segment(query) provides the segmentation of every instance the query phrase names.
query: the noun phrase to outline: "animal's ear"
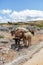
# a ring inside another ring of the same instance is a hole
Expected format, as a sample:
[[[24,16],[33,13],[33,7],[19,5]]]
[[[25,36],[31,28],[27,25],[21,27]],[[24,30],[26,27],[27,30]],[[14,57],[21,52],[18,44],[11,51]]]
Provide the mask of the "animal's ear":
[[[14,32],[15,31],[12,31],[10,32],[13,37]]]
[[[30,30],[29,28],[29,30],[34,36],[34,30]]]
[[[34,31],[32,31],[31,32],[34,36]]]

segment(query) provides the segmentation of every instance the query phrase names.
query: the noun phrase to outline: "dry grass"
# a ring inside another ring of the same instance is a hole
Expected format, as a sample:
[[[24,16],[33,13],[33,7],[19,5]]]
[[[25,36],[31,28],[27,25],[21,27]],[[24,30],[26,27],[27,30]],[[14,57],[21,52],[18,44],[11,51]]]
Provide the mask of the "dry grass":
[[[0,56],[6,59],[4,60],[8,62],[9,62],[13,60],[15,58],[16,54],[16,52],[14,52],[14,51],[10,49],[8,53],[0,53]]]
[[[38,34],[32,37],[32,40],[31,44],[36,44],[40,42],[41,41],[43,41],[43,34]]]

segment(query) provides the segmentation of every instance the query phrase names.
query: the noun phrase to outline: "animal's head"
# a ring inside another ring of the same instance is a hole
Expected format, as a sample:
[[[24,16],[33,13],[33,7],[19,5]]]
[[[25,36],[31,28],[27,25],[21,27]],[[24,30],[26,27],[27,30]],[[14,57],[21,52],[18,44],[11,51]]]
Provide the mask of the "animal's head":
[[[16,30],[15,33],[15,37],[19,37],[22,38],[23,36],[24,31],[20,29],[18,30]]]
[[[34,30],[29,30],[32,34],[33,36],[35,31]]]
[[[11,31],[11,32],[12,37],[15,33],[15,31]]]

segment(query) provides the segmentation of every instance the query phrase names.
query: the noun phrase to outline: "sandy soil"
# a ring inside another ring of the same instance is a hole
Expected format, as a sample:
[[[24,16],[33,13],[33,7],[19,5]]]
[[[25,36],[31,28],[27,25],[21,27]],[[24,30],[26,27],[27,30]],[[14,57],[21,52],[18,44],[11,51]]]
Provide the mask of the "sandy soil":
[[[9,51],[7,52],[7,50],[5,52],[3,50],[2,53],[0,52],[0,57],[2,57],[5,58],[5,60],[6,62],[11,62],[15,58],[16,55],[16,52],[14,52],[13,50],[10,49]],[[4,49],[4,48],[3,48]],[[6,53],[7,52],[7,53]]]
[[[37,53],[29,60],[24,64],[22,65],[43,65],[43,48]],[[37,34],[33,36],[32,39],[31,43],[32,45],[37,44],[41,41],[43,40],[43,34]],[[16,52],[15,52],[12,50],[10,50],[8,54],[4,54],[0,54],[0,56],[3,55],[1,56],[5,57],[5,59],[9,61],[9,60],[12,61],[14,57],[15,54],[16,56]],[[1,34],[3,34],[5,38],[10,39],[12,39],[13,38],[10,33],[3,32],[5,33],[1,32],[0,33]]]
[[[37,34],[33,36],[32,39],[31,44],[36,44],[43,40],[43,34]]]
[[[24,64],[22,65],[43,65],[43,48],[37,53],[29,60]]]

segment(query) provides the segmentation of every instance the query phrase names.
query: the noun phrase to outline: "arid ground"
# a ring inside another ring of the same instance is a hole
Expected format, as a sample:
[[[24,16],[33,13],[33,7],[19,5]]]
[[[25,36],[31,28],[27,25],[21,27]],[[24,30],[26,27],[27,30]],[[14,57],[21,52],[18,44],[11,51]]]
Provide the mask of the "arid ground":
[[[15,37],[14,36],[12,37],[10,33],[11,32],[4,32],[6,31],[2,32],[4,31],[0,31],[0,35],[3,36],[4,36],[4,38],[0,38],[0,65],[16,65],[14,64],[19,65],[43,65],[43,60],[42,62],[43,58],[43,30],[42,30],[35,32],[35,34],[32,38],[31,42],[31,46],[27,48],[22,47],[21,49],[20,47],[20,51],[16,51],[13,47],[12,49],[11,46],[14,47],[15,41],[11,39]]]

